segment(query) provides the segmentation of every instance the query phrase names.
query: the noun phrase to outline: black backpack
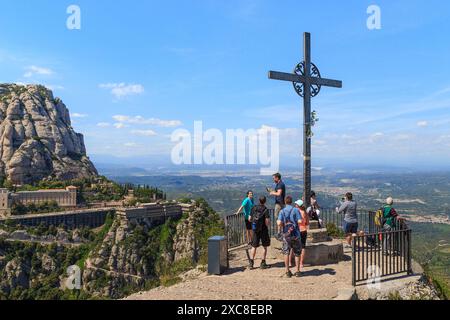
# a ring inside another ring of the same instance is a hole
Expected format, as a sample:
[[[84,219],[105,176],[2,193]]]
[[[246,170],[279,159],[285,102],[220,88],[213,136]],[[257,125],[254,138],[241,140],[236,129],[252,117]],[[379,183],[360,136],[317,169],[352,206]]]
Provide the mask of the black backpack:
[[[264,225],[265,225],[266,214],[268,210],[266,206],[262,205],[258,205],[253,207],[252,212],[253,210],[252,215],[253,219],[252,220],[253,225],[253,229],[256,233],[262,230]]]

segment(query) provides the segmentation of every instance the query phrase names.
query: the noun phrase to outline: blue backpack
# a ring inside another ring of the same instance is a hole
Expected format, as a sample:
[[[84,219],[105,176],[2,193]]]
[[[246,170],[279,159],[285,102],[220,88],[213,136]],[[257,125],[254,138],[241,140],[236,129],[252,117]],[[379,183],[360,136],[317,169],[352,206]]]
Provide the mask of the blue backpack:
[[[287,217],[286,212],[284,208],[282,212],[284,219],[283,234],[284,238],[288,241],[296,238],[294,234],[296,229],[296,223],[293,218],[293,214],[294,208],[292,208]]]

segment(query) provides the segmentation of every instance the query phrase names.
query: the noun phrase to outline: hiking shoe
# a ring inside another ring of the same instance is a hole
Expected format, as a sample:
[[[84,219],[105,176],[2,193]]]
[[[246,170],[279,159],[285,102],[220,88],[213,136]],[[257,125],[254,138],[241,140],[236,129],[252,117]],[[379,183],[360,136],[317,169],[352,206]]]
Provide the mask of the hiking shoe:
[[[295,277],[301,277],[301,273],[302,272],[298,271],[295,273]]]
[[[267,269],[269,267],[266,262],[267,261],[263,260],[262,261],[260,265],[260,268],[263,269]]]
[[[287,271],[289,272],[286,272],[286,276],[287,278],[291,278],[293,275],[291,271]]]
[[[254,267],[254,260],[250,260],[248,268],[251,269],[255,268]]]

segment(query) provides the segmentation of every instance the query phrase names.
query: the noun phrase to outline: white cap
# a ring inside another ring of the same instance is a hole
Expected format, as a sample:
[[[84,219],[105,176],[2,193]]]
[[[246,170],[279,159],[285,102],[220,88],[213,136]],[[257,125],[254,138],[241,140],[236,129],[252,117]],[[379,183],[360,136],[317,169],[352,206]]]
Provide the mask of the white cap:
[[[388,205],[392,205],[394,201],[392,197],[388,197],[386,200],[386,204]]]
[[[303,201],[302,200],[298,200],[294,203],[300,207],[303,206]]]

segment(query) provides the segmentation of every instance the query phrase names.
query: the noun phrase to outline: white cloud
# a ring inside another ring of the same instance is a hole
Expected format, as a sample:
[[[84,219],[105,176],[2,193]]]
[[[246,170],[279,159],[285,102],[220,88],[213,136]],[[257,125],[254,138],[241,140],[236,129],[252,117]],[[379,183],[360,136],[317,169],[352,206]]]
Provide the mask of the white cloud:
[[[52,70],[48,68],[40,67],[33,65],[26,68],[26,72],[23,76],[26,78],[30,78],[34,76],[35,75],[50,75],[54,74],[53,70]]]
[[[381,132],[377,132],[371,135],[372,138],[377,138],[382,137],[385,135]]]
[[[88,115],[87,114],[75,113],[71,113],[71,117],[74,118],[86,118]]]
[[[132,130],[131,133],[136,135],[147,136],[155,136],[158,134],[154,131],[149,129],[150,130]]]
[[[141,116],[134,116],[134,117],[122,115],[116,115],[112,117],[116,121],[123,124],[125,123],[134,124],[147,125],[151,125],[163,127],[174,127],[181,126],[182,122],[179,120],[163,120],[155,118],[144,118]]]
[[[131,147],[129,148],[136,147],[139,145],[137,143],[133,142],[127,142],[129,143],[125,143],[124,146],[127,147]]]
[[[417,126],[420,127],[426,127],[428,126],[428,122],[426,121],[419,121],[418,123],[417,121]]]
[[[120,129],[127,127],[125,124],[121,123],[115,123],[114,126],[115,128]]]
[[[141,94],[144,92],[144,88],[141,84],[137,84],[115,83],[107,83],[105,84],[100,84],[99,87],[103,89],[111,89],[111,94],[115,96],[118,99],[128,96]]]
[[[409,134],[405,133],[401,133],[394,135],[392,138],[393,140],[398,141],[412,140],[413,136]]]
[[[99,127],[103,127],[103,128],[111,126],[111,124],[106,122],[99,122],[101,123],[97,123],[98,128]]]

